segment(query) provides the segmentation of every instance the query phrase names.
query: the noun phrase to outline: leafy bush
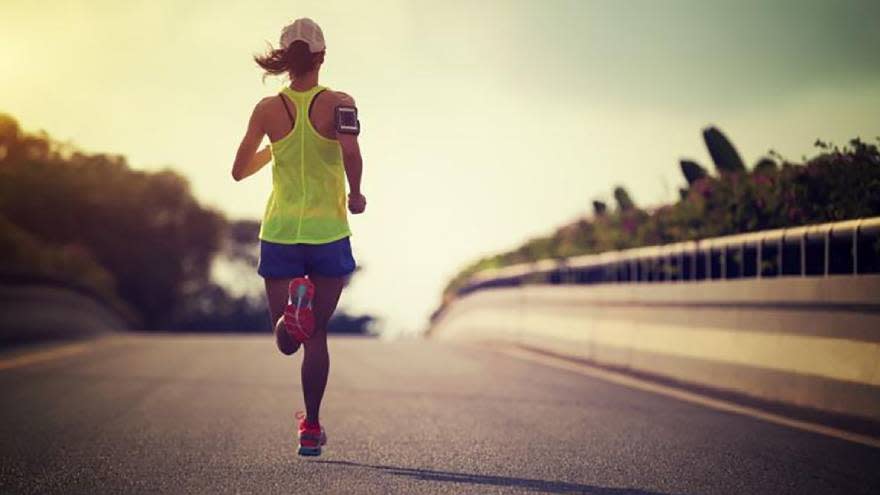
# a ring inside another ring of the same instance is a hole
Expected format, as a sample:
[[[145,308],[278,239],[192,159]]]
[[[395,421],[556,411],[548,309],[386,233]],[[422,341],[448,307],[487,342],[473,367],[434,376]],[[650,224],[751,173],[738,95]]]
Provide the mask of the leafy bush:
[[[47,283],[55,285],[63,285],[79,292],[86,293],[107,305],[133,324],[138,324],[138,314],[115,294],[115,283],[112,275],[97,263],[87,248],[81,245],[71,244],[58,247],[50,246],[0,216],[0,276],[5,280],[21,283]]]
[[[619,207],[612,213],[607,211],[604,204],[593,202],[594,216],[559,228],[549,236],[530,240],[514,250],[479,260],[467,266],[444,289],[443,304],[447,304],[474,273],[485,269],[549,259],[748,232],[880,215],[880,154],[876,145],[853,139],[843,149],[817,140],[818,154],[802,163],[791,162],[772,152],[773,157],[764,157],[748,172],[734,147],[719,130],[709,127],[703,133],[716,166],[717,176],[710,176],[706,168],[691,160],[681,160],[680,166],[687,185],[681,189],[681,197],[678,202],[648,211],[638,208],[623,188],[615,188],[614,195]]]

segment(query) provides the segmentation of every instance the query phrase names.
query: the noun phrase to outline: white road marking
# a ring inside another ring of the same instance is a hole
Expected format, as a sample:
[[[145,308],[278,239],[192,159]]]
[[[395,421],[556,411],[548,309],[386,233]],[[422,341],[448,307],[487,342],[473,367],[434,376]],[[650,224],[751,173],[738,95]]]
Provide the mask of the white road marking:
[[[847,431],[807,421],[790,418],[777,414],[715,398],[709,397],[685,390],[641,379],[622,373],[607,370],[519,347],[508,347],[499,351],[514,357],[581,374],[631,388],[655,393],[718,410],[739,414],[781,425],[873,447],[880,448],[880,439],[874,437]]]
[[[0,370],[10,369],[44,362],[81,353],[94,347],[86,343],[77,343],[53,348],[48,350],[38,351],[15,357],[0,360]]]

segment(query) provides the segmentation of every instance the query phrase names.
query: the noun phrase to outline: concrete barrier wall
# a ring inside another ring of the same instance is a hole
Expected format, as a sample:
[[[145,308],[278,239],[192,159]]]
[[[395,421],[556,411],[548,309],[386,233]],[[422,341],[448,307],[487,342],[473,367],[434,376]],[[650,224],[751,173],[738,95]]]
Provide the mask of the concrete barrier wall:
[[[440,338],[494,340],[522,344],[608,366],[652,374],[683,382],[789,404],[880,421],[880,275],[856,276],[792,277],[675,283],[593,285],[541,285],[479,290],[452,303],[432,324],[431,335]]]
[[[98,335],[127,329],[131,325],[119,315],[108,309],[93,298],[67,288],[47,285],[7,286],[0,285],[0,348],[30,342],[87,338]]]

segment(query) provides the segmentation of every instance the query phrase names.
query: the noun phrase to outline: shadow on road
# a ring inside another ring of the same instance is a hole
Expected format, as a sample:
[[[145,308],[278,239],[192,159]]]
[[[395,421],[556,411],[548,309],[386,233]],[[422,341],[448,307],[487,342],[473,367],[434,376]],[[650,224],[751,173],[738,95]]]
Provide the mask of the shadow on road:
[[[567,494],[571,493],[595,495],[666,495],[659,492],[628,488],[613,488],[590,485],[533,479],[451,472],[378,465],[363,464],[346,461],[316,460],[315,463],[338,465],[373,469],[399,476],[409,477],[420,480],[443,482],[465,483],[506,487],[513,487],[527,489],[531,491]]]

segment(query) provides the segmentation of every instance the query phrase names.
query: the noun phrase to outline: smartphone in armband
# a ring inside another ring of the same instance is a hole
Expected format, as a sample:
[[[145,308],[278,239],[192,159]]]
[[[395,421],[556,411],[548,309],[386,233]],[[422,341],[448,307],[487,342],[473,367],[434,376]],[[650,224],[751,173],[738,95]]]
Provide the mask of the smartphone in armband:
[[[340,105],[336,107],[335,117],[336,129],[337,133],[359,135],[360,131],[360,124],[357,113],[357,107]]]

